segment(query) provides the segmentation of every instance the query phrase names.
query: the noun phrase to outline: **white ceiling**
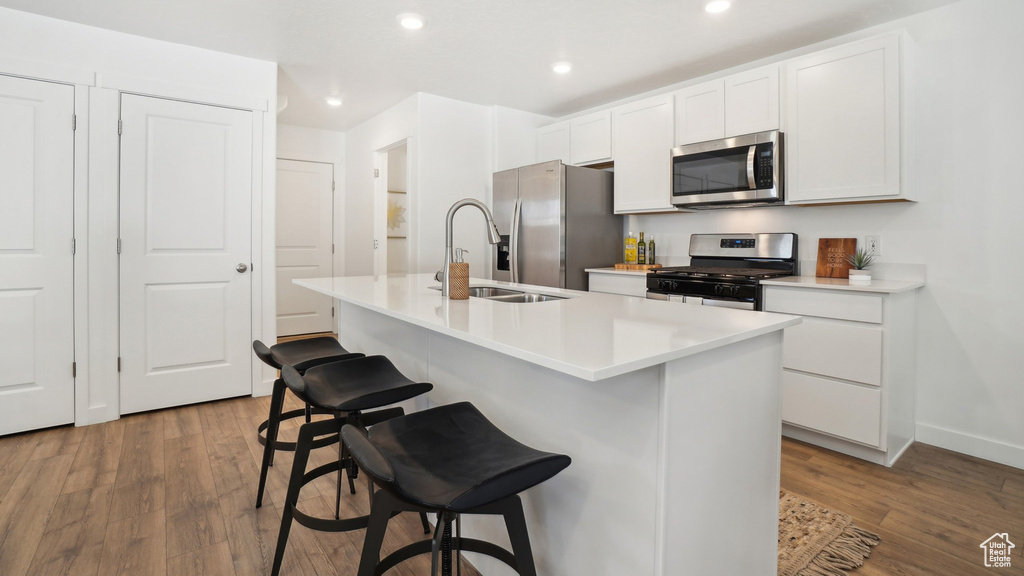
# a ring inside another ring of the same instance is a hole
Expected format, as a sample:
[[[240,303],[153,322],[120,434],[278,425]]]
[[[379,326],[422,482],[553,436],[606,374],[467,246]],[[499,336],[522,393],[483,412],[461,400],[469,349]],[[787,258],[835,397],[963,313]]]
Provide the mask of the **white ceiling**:
[[[113,30],[267,60],[279,62],[279,92],[288,98],[288,106],[279,117],[279,123],[345,131],[418,91],[486,105],[495,104],[557,117],[946,4],[954,0],[734,0],[731,10],[714,16],[703,11],[704,0],[157,0],[0,0],[2,6]],[[398,26],[396,16],[403,12],[418,12],[428,19],[425,29],[410,32]],[[563,76],[552,73],[550,64],[561,59],[573,62],[573,72]],[[329,93],[343,97],[344,106],[330,109],[323,100]]]

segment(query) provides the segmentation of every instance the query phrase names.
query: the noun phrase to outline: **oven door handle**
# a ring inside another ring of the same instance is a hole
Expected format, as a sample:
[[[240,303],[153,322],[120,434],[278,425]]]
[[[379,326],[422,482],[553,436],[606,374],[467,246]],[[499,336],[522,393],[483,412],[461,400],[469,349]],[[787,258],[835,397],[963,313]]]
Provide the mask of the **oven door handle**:
[[[747,174],[748,186],[751,191],[756,190],[755,167],[756,145],[751,145],[749,148],[747,158]]]

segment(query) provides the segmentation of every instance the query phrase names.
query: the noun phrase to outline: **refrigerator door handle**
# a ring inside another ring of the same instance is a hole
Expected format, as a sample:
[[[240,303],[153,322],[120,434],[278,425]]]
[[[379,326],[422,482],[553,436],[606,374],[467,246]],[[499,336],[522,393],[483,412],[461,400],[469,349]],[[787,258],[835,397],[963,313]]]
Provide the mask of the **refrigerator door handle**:
[[[522,203],[521,199],[517,198],[514,205],[511,226],[511,233],[509,250],[510,252],[510,270],[511,282],[515,283],[519,283],[519,240],[521,217]]]

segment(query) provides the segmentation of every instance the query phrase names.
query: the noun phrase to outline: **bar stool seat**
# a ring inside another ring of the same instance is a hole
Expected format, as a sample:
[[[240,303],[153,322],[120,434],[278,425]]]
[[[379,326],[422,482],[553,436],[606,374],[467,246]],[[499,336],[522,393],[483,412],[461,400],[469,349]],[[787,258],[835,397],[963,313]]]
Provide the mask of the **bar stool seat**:
[[[433,387],[431,383],[413,381],[407,378],[385,356],[368,356],[310,367],[302,374],[290,365],[282,367],[282,378],[286,386],[300,399],[317,409],[332,413],[335,418],[305,423],[300,427],[286,499],[282,508],[281,526],[271,576],[279,574],[288,537],[293,520],[313,530],[339,532],[365,528],[370,517],[340,518],[337,507],[334,520],[310,516],[297,509],[298,497],[302,487],[317,478],[335,472],[339,473],[338,489],[340,503],[341,471],[346,471],[354,493],[353,479],[357,476],[358,468],[355,462],[348,454],[346,444],[340,442],[338,460],[307,471],[309,455],[321,436],[338,436],[342,425],[354,424],[360,427],[371,426],[404,415],[401,407],[375,410],[410,399],[430,391]],[[427,529],[426,517],[422,515],[422,521]]]
[[[571,464],[569,456],[539,451],[522,444],[501,431],[469,402],[438,407],[389,420],[372,427],[368,432],[351,425],[342,427],[342,439],[352,456],[380,490],[374,495],[369,526],[366,534],[358,575],[365,576],[382,573],[401,562],[416,555],[429,552],[433,553],[432,574],[436,568],[439,547],[449,552],[451,542],[459,549],[490,555],[503,561],[522,575],[536,575],[519,493],[551,478]],[[379,553],[388,521],[395,511],[437,512],[439,522],[433,538],[406,546],[379,561]],[[487,542],[451,536],[451,523],[464,513],[477,514],[499,514],[504,516],[514,553]],[[450,574],[450,557],[442,559],[443,574]]]
[[[268,347],[258,339],[253,342],[253,350],[263,362],[274,369],[281,370],[284,365],[292,366],[301,373],[312,367],[322,364],[364,357],[364,354],[348,352],[334,337],[317,337],[281,343]],[[257,426],[257,434],[259,443],[264,446],[256,503],[257,508],[261,507],[269,467],[273,466],[275,451],[294,451],[296,446],[295,442],[282,442],[277,439],[281,421],[304,416],[306,422],[310,422],[312,413],[329,413],[324,410],[314,410],[307,402],[304,409],[299,409],[283,412],[284,398],[286,387],[282,378],[277,378],[272,389],[271,404],[268,418]],[[339,441],[336,435],[318,439],[313,448],[319,448],[332,445]]]

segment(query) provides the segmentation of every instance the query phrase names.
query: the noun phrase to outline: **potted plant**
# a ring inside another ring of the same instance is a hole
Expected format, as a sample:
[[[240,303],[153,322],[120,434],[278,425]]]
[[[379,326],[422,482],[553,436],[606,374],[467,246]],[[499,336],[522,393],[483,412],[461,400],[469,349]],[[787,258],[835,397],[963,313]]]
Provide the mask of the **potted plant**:
[[[871,280],[871,273],[868,269],[875,257],[864,249],[858,248],[854,253],[847,256],[847,261],[851,267],[849,271],[849,280],[851,284],[870,284]]]

